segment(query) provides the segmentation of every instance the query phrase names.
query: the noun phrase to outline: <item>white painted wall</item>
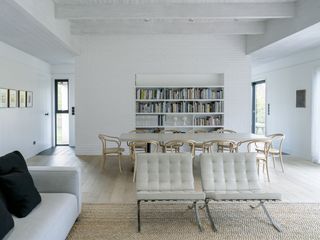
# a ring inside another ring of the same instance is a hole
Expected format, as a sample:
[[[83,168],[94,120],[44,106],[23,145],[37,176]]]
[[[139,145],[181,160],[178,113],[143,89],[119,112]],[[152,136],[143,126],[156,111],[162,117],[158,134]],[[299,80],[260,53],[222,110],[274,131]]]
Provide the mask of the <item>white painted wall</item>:
[[[75,72],[75,68],[74,64],[65,64],[61,65],[51,65],[52,80],[52,84],[53,108],[54,110],[54,81],[57,79],[65,79],[69,80],[69,146],[75,146],[75,116],[71,114],[73,113],[71,108],[75,106],[75,78],[74,80]],[[55,124],[55,120],[53,115],[53,123],[52,127],[53,135],[53,142],[55,142],[54,138]]]
[[[24,156],[28,158],[52,146],[51,137],[51,117],[43,115],[48,112],[51,116],[51,82],[50,65],[38,59],[12,47],[0,42],[0,87],[21,90],[33,91],[33,108],[14,108],[0,109],[0,156],[12,151],[17,150],[21,151]],[[36,145],[33,145],[33,141],[36,141]]]
[[[81,51],[81,55],[76,60],[76,82],[75,86],[76,100],[76,154],[100,154],[100,144],[97,136],[100,132],[112,135],[118,135],[133,129],[135,125],[135,111],[134,98],[135,74],[196,74],[223,73],[225,85],[225,127],[234,129],[240,132],[250,132],[250,110],[251,106],[250,91],[250,63],[245,53],[245,43],[244,38],[239,36],[179,35],[148,35],[124,36],[85,36],[77,37],[78,47]]]
[[[270,103],[271,109],[270,115],[267,118],[267,133],[270,134],[278,132],[282,132],[286,134],[286,139],[284,143],[284,151],[293,155],[306,159],[311,160],[311,93],[312,81],[316,68],[320,66],[320,48],[316,48],[275,61],[258,67],[253,69],[253,81],[262,80],[266,79],[267,93],[267,103]],[[296,90],[306,89],[306,108],[296,108]]]

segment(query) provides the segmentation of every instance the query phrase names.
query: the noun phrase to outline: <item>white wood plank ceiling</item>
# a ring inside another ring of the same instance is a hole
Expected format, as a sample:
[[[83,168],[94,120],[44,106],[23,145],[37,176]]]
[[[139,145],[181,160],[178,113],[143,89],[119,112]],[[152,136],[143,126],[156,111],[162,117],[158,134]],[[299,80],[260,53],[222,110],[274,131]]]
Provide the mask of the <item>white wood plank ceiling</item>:
[[[104,34],[212,34],[237,34],[246,35],[263,34],[265,27],[265,21],[272,19],[284,19],[293,18],[295,14],[295,0],[53,0],[55,3],[55,10],[56,18],[70,20],[71,26],[71,33],[76,35],[93,34],[101,35]]]
[[[49,63],[69,63],[73,61],[72,58],[78,53],[37,20],[29,13],[13,0],[0,0],[0,41],[4,42],[14,47],[41,59]]]

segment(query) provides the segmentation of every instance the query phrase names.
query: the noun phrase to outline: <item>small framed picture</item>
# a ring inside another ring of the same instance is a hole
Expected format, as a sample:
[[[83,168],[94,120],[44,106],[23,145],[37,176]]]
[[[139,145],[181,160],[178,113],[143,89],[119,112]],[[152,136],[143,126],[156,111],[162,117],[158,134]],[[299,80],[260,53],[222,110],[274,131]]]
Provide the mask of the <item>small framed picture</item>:
[[[33,107],[33,92],[29,91],[27,91],[26,94],[26,107],[30,108]]]
[[[26,91],[19,90],[19,107],[21,108],[25,108],[26,106]]]
[[[306,106],[306,90],[297,90],[296,93],[296,108],[305,108]]]
[[[4,89],[0,88],[0,108],[8,108],[8,89]]]
[[[9,106],[10,108],[14,108],[18,107],[18,93],[17,93],[18,91],[17,90],[9,89]]]

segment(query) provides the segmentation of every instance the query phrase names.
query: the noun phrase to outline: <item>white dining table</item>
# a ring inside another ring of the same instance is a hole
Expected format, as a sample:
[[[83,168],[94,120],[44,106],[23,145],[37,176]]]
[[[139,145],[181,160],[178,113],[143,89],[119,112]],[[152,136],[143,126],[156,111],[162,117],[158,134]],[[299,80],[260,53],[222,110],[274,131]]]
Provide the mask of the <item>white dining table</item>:
[[[119,137],[121,141],[135,141],[139,140],[144,141],[152,140],[161,142],[165,142],[173,140],[192,140],[201,143],[206,141],[215,140],[232,140],[238,142],[242,142],[244,141],[257,139],[258,140],[266,140],[269,138],[265,136],[249,133],[222,133],[211,132],[207,133],[122,133]]]

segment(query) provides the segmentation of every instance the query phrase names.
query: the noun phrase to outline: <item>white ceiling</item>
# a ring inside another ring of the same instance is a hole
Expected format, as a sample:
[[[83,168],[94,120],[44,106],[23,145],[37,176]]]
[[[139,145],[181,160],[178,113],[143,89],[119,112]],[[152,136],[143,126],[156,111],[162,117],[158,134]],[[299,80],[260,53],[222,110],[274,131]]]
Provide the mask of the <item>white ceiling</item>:
[[[6,1],[0,0],[0,40],[14,47],[39,58],[49,63],[58,63],[72,61],[71,59],[76,55],[76,52],[72,50],[59,38],[45,27],[19,5],[12,1]]]
[[[108,34],[206,34],[210,33],[219,34],[239,34],[244,35],[263,34],[265,27],[264,21],[271,19],[285,19],[294,17],[295,11],[295,0],[53,0],[55,3],[56,18],[61,19],[68,19],[71,23],[71,33],[76,35],[93,34],[103,35]]]

